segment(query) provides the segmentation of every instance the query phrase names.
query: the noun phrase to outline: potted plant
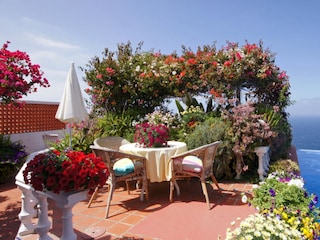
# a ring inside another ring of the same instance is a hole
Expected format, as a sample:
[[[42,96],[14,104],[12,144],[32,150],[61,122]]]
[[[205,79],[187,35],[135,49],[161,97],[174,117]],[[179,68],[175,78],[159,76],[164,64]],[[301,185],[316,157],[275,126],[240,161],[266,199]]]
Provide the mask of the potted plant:
[[[25,150],[25,146],[20,143],[19,141],[15,142],[11,141],[10,136],[0,135],[0,182],[5,182],[15,176],[24,163],[26,159],[28,154]]]
[[[89,194],[93,192],[97,186],[102,187],[105,183],[109,175],[107,167],[100,157],[96,157],[93,153],[87,154],[80,151],[74,151],[60,152],[56,150],[50,150],[50,151],[36,155],[27,165],[23,173],[25,183],[31,184],[34,189],[38,191],[51,191],[54,193],[58,194],[62,192],[72,192],[89,190]]]
[[[152,124],[148,122],[143,122],[145,123],[138,124],[135,126],[136,130],[134,136],[134,138],[135,142],[139,143],[141,147],[160,147],[167,146],[167,142],[169,139],[169,128],[164,124]]]

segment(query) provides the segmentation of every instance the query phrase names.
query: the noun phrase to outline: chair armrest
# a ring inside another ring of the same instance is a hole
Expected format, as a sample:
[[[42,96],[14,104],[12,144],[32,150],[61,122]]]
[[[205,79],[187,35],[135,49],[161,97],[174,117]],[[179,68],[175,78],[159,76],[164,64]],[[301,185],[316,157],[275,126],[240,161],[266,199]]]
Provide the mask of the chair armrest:
[[[137,155],[129,154],[104,147],[91,145],[90,148],[93,149],[99,150],[107,152],[111,155],[116,158],[129,158],[134,161],[138,160],[139,161],[146,161],[146,158],[142,156]]]
[[[222,141],[217,141],[215,142],[201,146],[197,148],[190,150],[187,151],[179,154],[177,155],[172,156],[171,159],[182,158],[186,156],[190,156],[190,155],[194,156],[198,156],[209,147],[211,147],[215,145],[219,145],[221,142]]]

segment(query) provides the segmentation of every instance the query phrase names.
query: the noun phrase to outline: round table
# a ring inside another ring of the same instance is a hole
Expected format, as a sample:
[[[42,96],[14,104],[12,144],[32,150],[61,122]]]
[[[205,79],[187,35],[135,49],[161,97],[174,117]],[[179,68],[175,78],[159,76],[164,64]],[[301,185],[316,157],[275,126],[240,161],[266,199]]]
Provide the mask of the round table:
[[[147,176],[150,182],[155,182],[170,181],[171,177],[171,169],[170,158],[173,156],[181,153],[187,151],[186,143],[182,142],[174,141],[168,141],[168,147],[152,148],[145,148],[141,147],[136,143],[125,144],[120,146],[119,150],[126,153],[145,157],[147,160]]]

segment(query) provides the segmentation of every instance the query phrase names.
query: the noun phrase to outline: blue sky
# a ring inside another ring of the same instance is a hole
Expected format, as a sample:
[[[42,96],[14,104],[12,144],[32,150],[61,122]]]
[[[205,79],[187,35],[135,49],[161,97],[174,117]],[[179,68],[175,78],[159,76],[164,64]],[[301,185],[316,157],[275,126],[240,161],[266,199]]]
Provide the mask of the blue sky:
[[[291,98],[296,103],[287,110],[293,115],[320,115],[320,33],[319,29],[320,17],[320,1],[308,0],[301,1],[279,0],[262,1],[252,0],[231,0],[227,1],[209,0],[163,0],[159,1],[145,0],[66,0],[47,1],[43,0],[1,0],[2,10],[0,16],[0,44],[10,41],[9,49],[25,51],[30,55],[32,62],[40,65],[51,85],[49,89],[39,88],[39,92],[28,96],[25,100],[59,102],[62,95],[64,86],[71,61],[75,62],[76,69],[81,87],[86,88],[82,80],[83,74],[78,67],[84,67],[94,55],[101,57],[105,48],[115,51],[119,43],[131,42],[133,47],[143,40],[143,50],[154,50],[166,54],[181,50],[182,45],[189,47],[195,51],[200,46],[216,43],[217,49],[226,45],[226,41],[237,42],[241,45],[247,40],[251,43],[256,43],[262,40],[265,47],[270,49],[276,56],[276,64],[289,75],[292,93]]]

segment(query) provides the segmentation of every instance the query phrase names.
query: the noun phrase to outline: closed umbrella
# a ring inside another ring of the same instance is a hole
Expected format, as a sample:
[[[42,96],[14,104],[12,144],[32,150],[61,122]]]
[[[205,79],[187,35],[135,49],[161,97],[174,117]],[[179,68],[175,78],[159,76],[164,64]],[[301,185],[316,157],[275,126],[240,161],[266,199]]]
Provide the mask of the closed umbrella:
[[[88,120],[89,117],[85,107],[78,80],[75,70],[73,62],[71,62],[71,66],[68,74],[62,98],[55,116],[55,118],[59,120],[64,123],[79,123],[83,121]],[[71,138],[72,136],[72,130],[71,125],[69,129],[70,131],[70,148],[72,148]]]

